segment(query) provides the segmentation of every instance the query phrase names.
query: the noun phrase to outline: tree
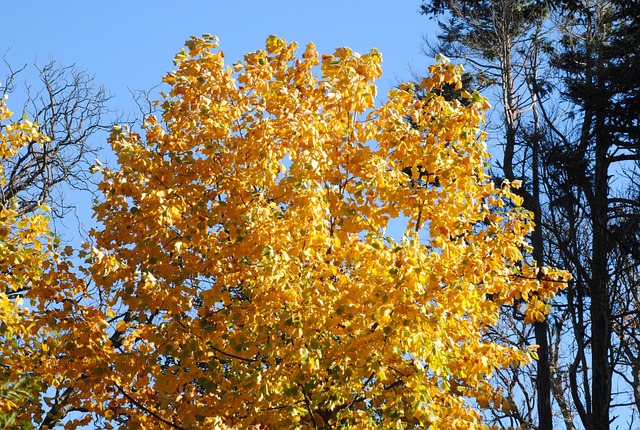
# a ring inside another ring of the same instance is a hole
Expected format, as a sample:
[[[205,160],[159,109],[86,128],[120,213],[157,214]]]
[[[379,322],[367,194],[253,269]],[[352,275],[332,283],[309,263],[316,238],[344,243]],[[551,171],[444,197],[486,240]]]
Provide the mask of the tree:
[[[539,266],[523,254],[531,250],[525,238],[532,228],[531,214],[523,208],[509,181],[497,188],[487,173],[486,149],[480,128],[487,103],[478,93],[460,92],[466,103],[443,97],[443,87],[460,87],[462,69],[441,58],[421,85],[426,97],[416,101],[414,84],[391,90],[387,101],[376,108],[374,80],[381,74],[381,54],[375,50],[363,56],[344,48],[320,57],[311,43],[298,58],[295,45],[271,35],[264,50],[245,55],[244,60],[227,67],[213,37],[191,38],[175,60],[178,69],[165,77],[172,90],[159,103],[163,117],[147,117],[143,135],[116,125],[110,139],[120,167],[95,166],[105,177],[99,186],[105,197],[94,206],[100,227],[92,233],[96,245],[88,253],[92,281],[81,282],[67,264],[68,249],[50,258],[54,262],[27,293],[35,308],[26,315],[37,358],[11,350],[1,356],[27,367],[32,376],[59,391],[40,427],[53,428],[72,409],[83,416],[67,426],[91,422],[133,428],[248,428],[252,426],[318,428],[485,428],[480,411],[487,408],[510,410],[513,405],[489,382],[497,369],[529,363],[536,350],[487,341],[482,335],[496,323],[502,305],[518,306],[529,324],[543,319],[550,299],[563,284],[567,273]],[[18,418],[42,417],[42,407],[31,404]],[[46,327],[45,341],[37,327]]]
[[[565,171],[559,190],[561,197],[569,202],[575,213],[585,213],[587,218],[588,248],[568,253],[576,270],[581,272],[589,316],[587,323],[592,336],[580,346],[583,350],[590,349],[591,363],[591,395],[583,401],[574,398],[581,419],[587,428],[602,429],[609,427],[611,410],[618,402],[619,395],[612,392],[613,377],[634,372],[619,358],[627,347],[624,336],[614,340],[614,327],[623,325],[630,312],[635,315],[635,300],[617,301],[635,296],[638,291],[636,284],[625,282],[634,272],[640,258],[633,248],[638,229],[637,219],[640,207],[634,198],[637,193],[637,167],[640,162],[638,125],[640,81],[634,72],[640,69],[638,43],[640,32],[636,13],[629,8],[629,2],[582,1],[575,4],[562,22],[562,44],[554,59],[555,67],[562,72],[565,100],[572,104],[568,111],[576,121],[571,123],[572,129],[553,128],[554,169],[560,164]],[[557,162],[559,153],[563,157],[572,156],[573,162]],[[580,384],[587,392],[590,384]],[[613,187],[613,178],[621,183]],[[619,198],[625,194],[632,198]],[[588,375],[587,367],[581,371]],[[625,231],[623,239],[619,231]]]
[[[29,400],[33,399],[39,387],[33,385],[29,379],[18,375],[11,359],[20,353],[21,339],[25,335],[24,318],[24,310],[20,308],[20,299],[15,300],[27,287],[33,273],[37,273],[39,264],[43,262],[43,257],[37,248],[38,236],[46,230],[46,222],[38,215],[31,218],[19,217],[15,208],[2,205],[0,209],[0,337],[2,349],[0,355],[0,424],[1,428],[17,427],[20,423],[16,419],[19,407]],[[29,120],[5,125],[4,121],[11,117],[12,113],[6,108],[5,97],[0,102],[0,157],[0,161],[12,156],[29,141],[42,142],[46,139]],[[0,163],[0,184],[4,184],[4,163]]]
[[[204,426],[215,415],[230,425],[302,426],[316,428],[432,425],[436,428],[481,428],[481,416],[473,405],[511,408],[488,383],[494,369],[528,362],[531,352],[481,340],[483,332],[496,321],[500,305],[519,301],[527,306],[527,322],[542,320],[546,302],[560,286],[558,272],[539,271],[533,262],[523,263],[524,237],[532,227],[529,213],[512,205],[519,200],[507,186],[496,190],[485,171],[485,148],[479,130],[485,101],[477,94],[464,93],[472,102],[467,106],[435,94],[443,84],[459,85],[461,69],[444,61],[431,68],[433,75],[421,84],[430,94],[416,102],[411,84],[390,92],[388,101],[376,109],[374,79],[379,77],[381,57],[377,50],[361,56],[344,47],[320,60],[312,44],[296,59],[294,45],[270,36],[266,51],[253,52],[229,69],[212,38],[192,39],[176,58],[177,69],[164,79],[172,88],[162,103],[162,120],[147,118],[145,136],[117,127],[110,138],[120,164],[119,170],[102,169],[105,200],[95,207],[102,228],[95,233],[97,244],[93,275],[115,314],[114,359],[103,377],[103,406],[113,418],[130,426],[155,420],[177,428]],[[386,236],[394,221],[405,223],[397,238]],[[318,79],[313,72],[319,63],[322,74]]]
[[[41,67],[37,67],[41,85],[31,83],[24,86],[26,97],[23,114],[28,116],[48,138],[45,142],[31,142],[21,147],[20,151],[2,160],[6,180],[0,188],[0,203],[6,204],[17,198],[20,213],[34,212],[40,204],[50,204],[55,215],[59,217],[64,215],[71,209],[64,201],[64,193],[56,192],[62,186],[86,190],[90,188],[89,168],[100,148],[88,141],[99,130],[108,131],[104,118],[109,97],[104,88],[96,86],[91,76],[73,66],[59,66],[54,60]],[[16,80],[23,69],[17,70],[10,68],[2,94],[7,96],[16,90]]]
[[[18,425],[30,425],[37,409],[45,418],[45,423],[65,418],[59,406],[53,406],[46,415],[46,404],[38,395],[47,391],[55,393],[47,403],[61,405],[63,393],[45,382],[51,380],[48,376],[42,379],[38,376],[39,359],[47,352],[40,350],[43,340],[55,334],[63,340],[70,327],[60,329],[56,314],[59,310],[57,300],[70,300],[81,297],[76,286],[58,296],[55,290],[80,282],[68,270],[70,262],[61,258],[60,239],[51,236],[49,223],[62,218],[72,209],[66,202],[63,187],[88,190],[92,187],[89,169],[89,158],[98,153],[99,147],[88,140],[100,130],[105,130],[104,118],[108,97],[103,88],[96,87],[92,77],[74,67],[61,67],[52,61],[38,68],[39,84],[25,84],[22,120],[14,120],[5,103],[9,96],[19,92],[17,81],[23,69],[15,70],[7,63],[9,71],[5,84],[0,90],[2,101],[0,105],[0,133],[2,146],[0,150],[0,251],[0,269],[2,302],[2,357],[0,368],[0,397],[7,402],[0,403],[0,427],[13,428]],[[59,277],[58,287],[49,284],[44,278]],[[40,305],[40,314],[28,311],[30,306]],[[31,289],[40,284],[42,288]],[[75,306],[80,311],[84,306]]]
[[[540,428],[552,428],[552,413],[549,392],[551,388],[567,429],[574,429],[576,418],[588,429],[608,428],[615,409],[631,401],[635,392],[635,334],[628,317],[635,314],[637,255],[634,251],[637,235],[638,101],[638,21],[632,1],[562,1],[558,2],[501,0],[482,2],[435,0],[423,4],[423,11],[431,15],[448,12],[453,24],[443,28],[440,48],[465,56],[483,82],[493,83],[500,87],[497,101],[506,115],[494,124],[503,132],[504,153],[501,174],[510,179],[523,179],[523,205],[534,212],[537,228],[532,236],[536,260],[570,269],[576,275],[565,296],[557,300],[548,325],[538,324],[534,337],[541,346],[537,370],[529,377],[510,372],[505,380],[512,382],[524,376],[537,391],[537,419]],[[629,382],[629,387],[613,395],[610,385],[613,377]],[[549,346],[549,355],[544,359],[544,344]],[[528,332],[526,327],[519,330],[525,340]],[[532,410],[529,402],[524,409]],[[622,334],[613,339],[614,332]]]
[[[0,425],[4,428],[31,428],[46,409],[40,397],[50,386],[55,393],[50,401],[58,401],[57,387],[61,372],[72,371],[74,367],[57,367],[59,360],[64,362],[79,333],[86,334],[83,320],[96,314],[90,310],[83,317],[84,307],[80,302],[86,285],[77,279],[71,270],[71,264],[65,256],[70,255],[71,249],[60,250],[60,241],[49,232],[48,206],[40,205],[38,209],[25,213],[19,200],[15,197],[9,201],[0,203]],[[0,185],[6,185],[5,160],[14,158],[27,146],[46,146],[50,139],[39,131],[37,125],[27,119],[5,123],[12,115],[5,105],[6,95],[0,102]],[[53,345],[65,348],[60,356],[56,354]],[[66,314],[73,308],[77,315]],[[80,345],[78,353],[87,351]]]
[[[496,111],[501,112],[500,118],[490,125],[497,130],[493,137],[500,142],[503,156],[499,163],[499,173],[495,174],[499,179],[522,180],[525,185],[517,191],[523,199],[523,205],[534,214],[535,229],[530,236],[534,245],[533,257],[542,264],[545,260],[541,206],[541,188],[539,171],[542,132],[538,113],[540,96],[530,90],[531,83],[540,80],[539,58],[544,56],[544,45],[541,34],[546,8],[543,2],[524,0],[491,0],[485,1],[436,0],[422,2],[421,12],[431,16],[445,16],[448,20],[440,22],[439,45],[429,47],[432,51],[439,52],[459,58],[470,65],[474,83],[481,88],[499,87],[494,97],[498,100]],[[552,429],[551,387],[548,324],[546,320],[535,323],[534,331],[535,343],[539,346],[535,380],[531,387],[536,394],[535,408],[528,399],[516,414],[504,414],[509,418],[515,418],[518,425],[527,425],[533,421],[533,413],[537,413],[537,422],[540,429]],[[513,339],[513,332],[524,331],[515,337],[516,344],[529,337],[524,332],[529,331],[508,315],[511,311],[507,309],[505,318],[513,323],[507,331]],[[507,385],[513,387],[518,378],[507,377]],[[508,390],[513,398],[518,397],[512,390]],[[494,333],[499,337],[504,337],[503,333]],[[523,387],[522,392],[526,393],[530,390]]]

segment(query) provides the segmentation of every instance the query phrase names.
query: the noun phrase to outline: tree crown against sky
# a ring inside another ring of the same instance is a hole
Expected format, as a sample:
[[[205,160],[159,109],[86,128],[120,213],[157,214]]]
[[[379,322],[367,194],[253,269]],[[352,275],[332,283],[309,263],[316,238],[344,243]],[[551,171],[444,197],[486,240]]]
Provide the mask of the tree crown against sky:
[[[63,264],[65,253],[58,253],[50,270],[65,276],[45,276],[37,272],[24,297],[35,306],[23,316],[38,353],[37,360],[3,342],[5,364],[21,363],[25,374],[56,390],[56,403],[86,414],[86,418],[139,429],[157,424],[171,428],[207,428],[220,420],[231,427],[247,425],[374,428],[398,425],[483,429],[480,410],[489,407],[507,410],[512,406],[489,382],[494,369],[527,363],[535,353],[483,340],[484,331],[496,322],[500,305],[511,304],[523,307],[528,323],[542,319],[564,273],[537,266],[524,255],[531,250],[525,238],[532,228],[531,218],[507,183],[497,189],[485,171],[487,155],[480,126],[487,103],[478,93],[462,93],[469,103],[447,100],[438,91],[444,85],[460,86],[461,68],[441,59],[421,85],[427,96],[418,99],[411,84],[390,91],[387,101],[377,106],[374,81],[381,74],[381,54],[375,50],[362,56],[345,47],[321,57],[310,43],[298,57],[296,45],[272,36],[264,49],[246,55],[243,61],[227,66],[214,37],[191,38],[175,60],[177,69],[164,77],[171,89],[159,104],[163,116],[147,118],[141,134],[116,126],[110,138],[119,167],[95,166],[105,176],[100,188],[105,196],[94,208],[99,223],[90,257],[91,284],[80,285]],[[30,401],[19,418],[29,420],[48,408]],[[404,223],[403,233],[392,239],[387,232],[394,220]]]

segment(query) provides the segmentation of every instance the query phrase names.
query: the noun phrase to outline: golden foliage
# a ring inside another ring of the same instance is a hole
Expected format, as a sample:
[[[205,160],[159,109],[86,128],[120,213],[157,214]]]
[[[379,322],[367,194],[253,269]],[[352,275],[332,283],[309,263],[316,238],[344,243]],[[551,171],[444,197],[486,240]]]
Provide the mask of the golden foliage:
[[[24,386],[30,373],[30,366],[23,366],[25,357],[38,353],[41,345],[33,340],[38,328],[32,329],[28,324],[30,313],[26,307],[21,293],[29,288],[31,283],[41,278],[48,257],[42,249],[46,247],[48,229],[46,217],[41,214],[23,216],[19,214],[16,207],[10,204],[4,205],[0,204],[0,385],[3,389],[0,401],[0,421],[5,422],[11,417],[13,422],[16,414],[36,395],[30,391],[37,391],[37,387],[33,386],[21,395],[11,396],[11,390]],[[25,118],[17,122],[4,123],[13,115],[6,106],[5,99],[0,100],[0,193],[6,184],[3,165],[6,159],[15,155],[27,144],[40,142],[44,137],[37,131],[37,126]]]
[[[73,251],[70,247],[62,248],[49,229],[48,207],[43,205],[38,213],[29,215],[21,214],[15,201],[8,201],[5,205],[0,204],[0,383],[2,394],[0,401],[0,422],[14,429],[21,425],[30,425],[42,421],[43,413],[52,406],[40,397],[49,387],[54,391],[76,386],[83,379],[88,367],[95,368],[104,346],[107,325],[100,310],[85,300],[91,297],[69,258]],[[16,122],[3,123],[11,118],[12,114],[7,108],[4,100],[0,100],[0,189],[6,183],[2,167],[7,159],[20,154],[26,145],[38,145],[48,138],[40,133],[37,126],[26,118]],[[88,400],[78,399],[78,406]]]
[[[527,302],[530,320],[542,318],[539,305],[555,294],[559,283],[538,281],[538,268],[522,261],[529,247],[524,237],[533,229],[530,214],[518,207],[508,184],[496,190],[486,173],[486,150],[479,127],[483,118],[484,98],[465,106],[435,94],[443,84],[459,86],[461,68],[443,61],[433,66],[423,84],[428,96],[419,101],[409,85],[390,91],[386,102],[376,108],[374,80],[381,75],[381,54],[375,50],[363,56],[341,47],[332,55],[318,56],[312,43],[296,58],[296,45],[271,36],[264,51],[253,52],[229,68],[214,38],[192,38],[174,61],[179,68],[164,79],[172,88],[161,103],[163,118],[147,118],[145,137],[124,129],[115,129],[110,140],[119,158],[120,170],[103,169],[105,199],[95,210],[103,227],[96,235],[99,255],[94,264],[95,279],[119,314],[131,315],[118,323],[124,339],[110,375],[112,384],[128,381],[127,392],[157,416],[182,428],[206,428],[206,417],[218,416],[232,426],[260,425],[265,428],[332,427],[340,423],[359,428],[431,425],[435,428],[482,428],[480,414],[473,404],[504,404],[488,383],[494,369],[530,362],[531,353],[483,340],[486,327],[496,322],[500,305]],[[127,398],[112,398],[110,409],[124,408]],[[394,241],[386,233],[404,226]],[[561,274],[549,271],[546,279],[557,280]]]
[[[48,310],[43,325],[58,330],[46,343],[46,385],[75,388],[74,402],[110,423],[126,423],[127,428],[336,428],[485,428],[479,411],[486,407],[509,409],[509,403],[489,385],[495,369],[528,363],[534,352],[489,342],[483,336],[503,305],[523,306],[529,323],[544,317],[547,302],[562,284],[563,272],[538,268],[524,257],[530,250],[526,237],[532,230],[531,215],[520,207],[508,183],[496,189],[486,172],[487,153],[480,128],[487,103],[476,93],[465,104],[443,98],[438,90],[444,85],[459,86],[462,69],[443,60],[432,67],[421,87],[428,94],[419,100],[410,84],[390,91],[385,102],[377,106],[375,81],[381,74],[382,55],[376,50],[362,56],[342,47],[332,55],[319,55],[311,43],[296,57],[297,46],[271,35],[265,49],[245,55],[244,60],[228,67],[214,37],[190,39],[175,59],[176,69],[163,79],[172,88],[159,103],[163,116],[146,118],[143,136],[124,127],[114,127],[110,140],[119,160],[116,171],[102,165],[104,199],[94,210],[101,227],[93,233],[96,243],[90,254],[92,279],[98,293],[90,300],[87,286],[72,278],[70,269],[47,284],[59,295],[71,289],[86,299],[72,301],[75,336]],[[72,342],[79,353],[60,352]],[[3,228],[13,228],[18,220],[7,218]],[[33,296],[44,303],[45,287]]]

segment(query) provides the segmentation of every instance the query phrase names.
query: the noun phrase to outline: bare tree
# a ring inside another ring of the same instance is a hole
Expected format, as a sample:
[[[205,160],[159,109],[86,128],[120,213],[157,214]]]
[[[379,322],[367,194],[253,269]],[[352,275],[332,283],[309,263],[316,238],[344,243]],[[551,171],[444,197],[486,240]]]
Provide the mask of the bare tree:
[[[45,143],[31,142],[13,157],[2,160],[7,182],[0,189],[0,205],[16,199],[21,213],[27,213],[36,209],[39,204],[49,204],[56,216],[63,216],[68,210],[61,187],[69,187],[77,189],[89,189],[90,179],[89,166],[99,147],[89,140],[97,132],[107,128],[106,105],[110,98],[103,87],[97,86],[92,76],[74,66],[59,66],[54,60],[41,67],[36,66],[40,82],[24,84],[26,98],[22,112],[32,121],[38,124],[41,130],[50,140]],[[16,91],[18,76],[27,66],[15,70],[5,61],[9,71],[2,95]]]

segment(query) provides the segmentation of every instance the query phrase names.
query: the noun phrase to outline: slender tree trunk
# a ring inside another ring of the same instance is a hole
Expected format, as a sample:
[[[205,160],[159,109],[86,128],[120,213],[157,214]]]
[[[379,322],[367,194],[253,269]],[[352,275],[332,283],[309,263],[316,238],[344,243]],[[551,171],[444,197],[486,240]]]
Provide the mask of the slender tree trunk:
[[[633,390],[636,409],[640,411],[640,362],[636,359],[632,365],[633,385]]]
[[[592,256],[591,306],[592,332],[592,399],[593,403],[591,429],[596,430],[609,429],[609,411],[611,400],[611,374],[608,357],[611,341],[611,329],[608,287],[609,274],[607,257],[608,189],[608,165],[607,158],[608,144],[606,136],[602,130],[604,125],[602,119],[596,119],[596,133],[594,191],[591,208],[593,223]]]
[[[552,430],[553,420],[551,401],[551,380],[548,329],[548,320],[535,323],[534,328],[536,343],[539,347],[537,352],[538,358],[536,365],[536,380],[538,423],[538,430]],[[543,266],[545,262],[544,249],[544,241],[542,227],[542,215],[540,197],[540,173],[539,169],[540,145],[540,135],[536,96],[535,91],[532,95],[534,126],[534,130],[532,142],[532,187],[531,204],[534,215],[535,228],[532,236],[533,256],[539,266]]]

